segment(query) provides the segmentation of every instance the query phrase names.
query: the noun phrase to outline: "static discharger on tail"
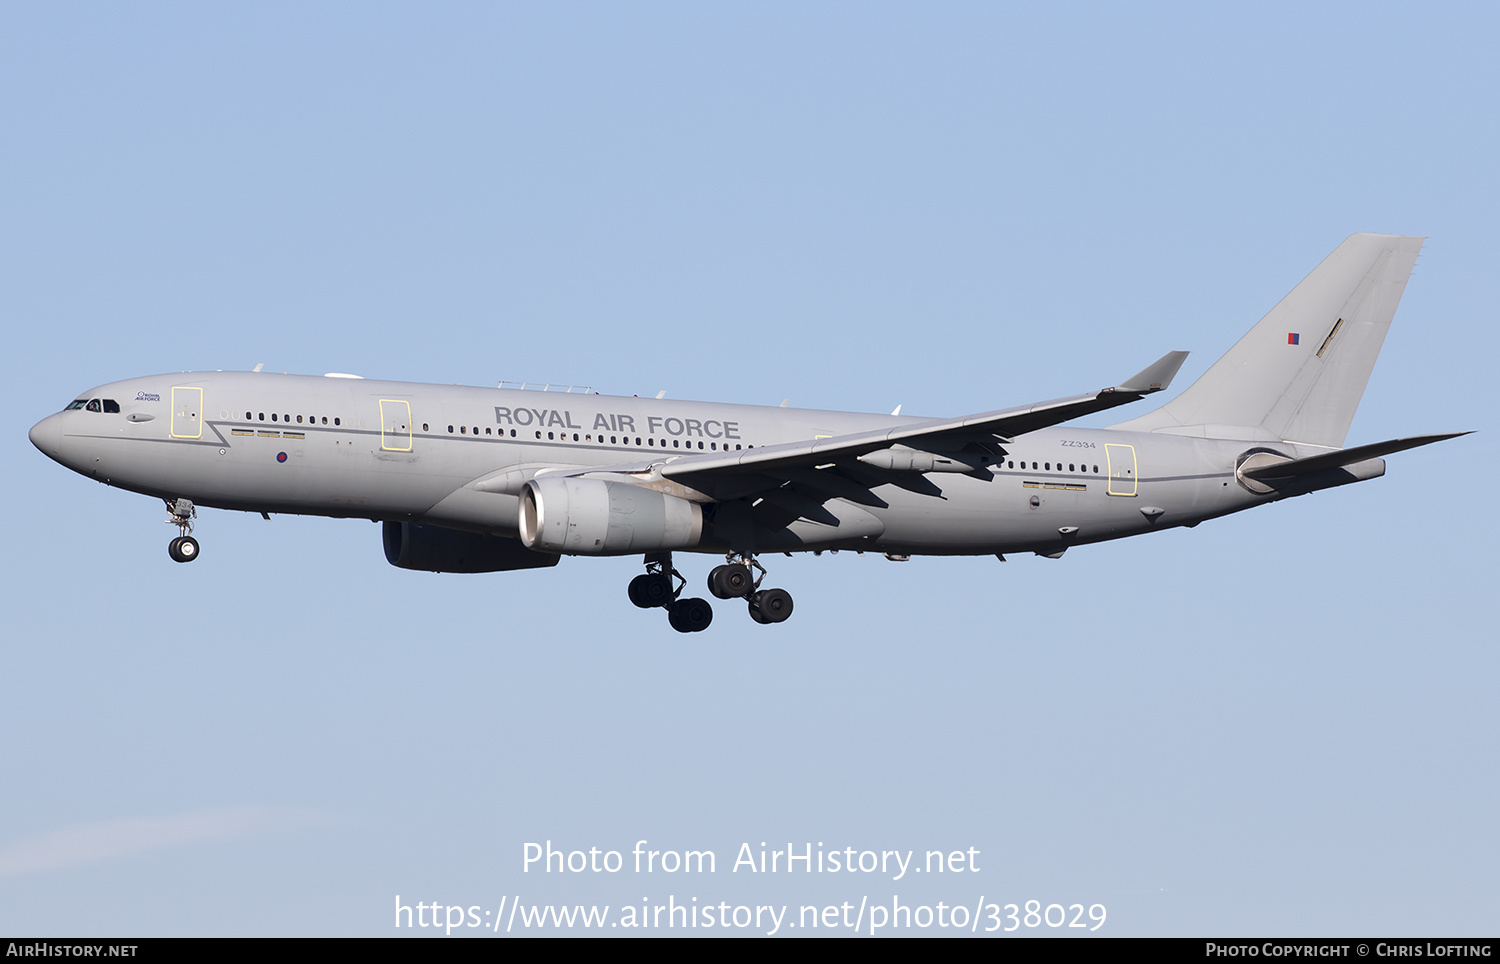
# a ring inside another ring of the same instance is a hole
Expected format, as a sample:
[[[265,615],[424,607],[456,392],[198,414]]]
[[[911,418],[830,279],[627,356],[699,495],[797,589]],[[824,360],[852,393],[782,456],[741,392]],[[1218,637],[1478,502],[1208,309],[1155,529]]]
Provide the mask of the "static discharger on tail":
[[[1174,351],[1118,385],[1061,399],[957,418],[848,413],[501,388],[493,389],[253,372],[182,373],[129,379],[90,390],[31,429],[31,441],[48,456],[88,478],[163,499],[179,534],[168,547],[172,559],[189,563],[200,553],[191,529],[199,507],[381,520],[386,557],[398,567],[459,574],[553,567],[563,556],[640,555],[646,568],[627,588],[635,606],[666,609],[673,629],[700,632],[714,617],[709,601],[685,595],[687,580],[674,567],[674,551],[722,555],[707,577],[711,596],[742,601],[754,621],[777,624],[792,615],[791,594],[764,587],[763,554],[828,550],[875,551],[900,562],[913,556],[1031,553],[1056,559],[1075,546],[1184,526],[1292,496],[1379,477],[1387,455],[1465,433],[1423,435],[1344,448],[1345,437],[1420,249],[1421,238],[1357,233],[1346,240],[1195,383],[1156,410],[1105,429],[1070,428],[1064,423],[1166,390],[1187,355]]]

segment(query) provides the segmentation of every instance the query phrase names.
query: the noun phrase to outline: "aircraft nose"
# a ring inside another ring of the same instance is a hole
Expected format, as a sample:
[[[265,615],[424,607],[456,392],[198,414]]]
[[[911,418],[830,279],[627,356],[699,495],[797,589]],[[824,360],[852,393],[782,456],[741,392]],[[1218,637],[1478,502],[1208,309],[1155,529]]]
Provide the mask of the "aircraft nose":
[[[36,423],[29,432],[29,437],[32,443],[44,454],[56,461],[60,462],[62,433],[60,413],[56,413]]]

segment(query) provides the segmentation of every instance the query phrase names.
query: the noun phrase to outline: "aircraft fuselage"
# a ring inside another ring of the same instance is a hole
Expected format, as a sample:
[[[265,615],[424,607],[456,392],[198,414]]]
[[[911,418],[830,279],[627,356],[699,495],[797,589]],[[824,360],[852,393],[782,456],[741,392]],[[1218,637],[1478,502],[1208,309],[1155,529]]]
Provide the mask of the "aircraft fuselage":
[[[77,397],[117,402],[118,412],[72,408],[44,419],[31,433],[39,449],[80,474],[139,493],[223,509],[409,521],[517,537],[519,483],[538,470],[613,465],[625,461],[666,461],[692,453],[735,452],[811,438],[841,436],[920,418],[575,393],[446,386],[337,377],[213,371],[153,376],[110,383]],[[1322,450],[1295,445],[1058,426],[1031,432],[1003,445],[998,462],[971,474],[867,471],[854,485],[835,472],[802,483],[825,494],[839,525],[759,549],[847,548],[901,554],[1053,553],[1068,547],[1199,522],[1293,493],[1254,493],[1236,481],[1236,459],[1254,447],[1294,458]],[[1325,484],[1378,476],[1384,465],[1378,458],[1365,465]],[[721,552],[728,547],[710,529],[698,551]],[[713,498],[679,487],[663,490],[706,504]],[[510,472],[513,484],[481,484]]]

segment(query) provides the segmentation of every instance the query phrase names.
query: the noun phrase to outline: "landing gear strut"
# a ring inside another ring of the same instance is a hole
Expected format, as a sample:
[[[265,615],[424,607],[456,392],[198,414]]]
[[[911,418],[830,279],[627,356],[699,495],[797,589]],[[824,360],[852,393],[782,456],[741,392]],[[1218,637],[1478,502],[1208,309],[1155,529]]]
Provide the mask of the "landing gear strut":
[[[199,555],[199,544],[190,534],[196,513],[193,503],[185,498],[166,502],[170,514],[167,523],[178,527],[181,534],[169,542],[169,555],[175,562],[184,563],[194,561]]]
[[[670,552],[649,554],[645,558],[647,572],[632,579],[628,587],[628,593],[632,603],[641,608],[667,608],[670,626],[679,632],[685,633],[703,631],[711,623],[713,616],[712,608],[706,600],[699,598],[681,599],[681,594],[687,583],[685,578],[673,568]]]
[[[793,607],[792,595],[781,589],[759,589],[767,573],[752,554],[731,554],[726,557],[726,564],[714,568],[709,574],[708,585],[711,592],[720,599],[743,598],[748,600],[749,615],[757,622],[766,624],[783,622],[791,615]],[[752,574],[752,569],[758,572],[758,576]]]

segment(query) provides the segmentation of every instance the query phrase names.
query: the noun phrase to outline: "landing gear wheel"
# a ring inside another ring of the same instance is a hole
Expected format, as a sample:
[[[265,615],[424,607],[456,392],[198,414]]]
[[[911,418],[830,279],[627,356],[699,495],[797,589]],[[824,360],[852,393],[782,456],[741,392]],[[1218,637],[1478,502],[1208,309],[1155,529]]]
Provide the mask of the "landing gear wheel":
[[[184,563],[193,561],[199,556],[199,544],[192,536],[179,536],[169,542],[169,555],[175,562]]]
[[[753,579],[748,567],[738,562],[715,567],[710,573],[708,579],[708,587],[713,595],[721,599],[745,598],[753,587]]]
[[[651,577],[647,574],[642,574],[633,578],[628,585],[628,594],[631,602],[639,608],[651,608],[654,604],[646,597],[646,584]]]
[[[665,573],[647,574],[643,595],[649,601],[651,606],[659,607],[671,605],[676,595],[672,583],[671,575]]]
[[[713,613],[710,604],[702,598],[692,598],[675,601],[669,608],[669,624],[676,630],[683,633],[703,631],[711,624]]]
[[[751,616],[759,622],[766,623],[780,623],[791,616],[793,608],[792,596],[786,591],[781,589],[768,589],[755,593],[750,597],[749,608]]]
[[[194,561],[199,556],[199,544],[189,534],[192,529],[192,521],[196,516],[196,510],[191,500],[178,498],[174,500],[165,500],[169,515],[166,522],[177,527],[181,534],[169,542],[169,556],[176,562],[182,563]]]
[[[646,573],[633,578],[628,586],[628,595],[633,604],[641,608],[653,608],[670,605],[673,597],[673,592],[670,577],[662,573]]]

